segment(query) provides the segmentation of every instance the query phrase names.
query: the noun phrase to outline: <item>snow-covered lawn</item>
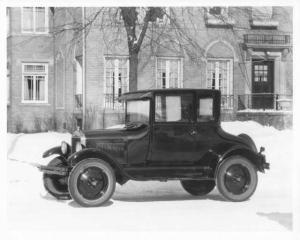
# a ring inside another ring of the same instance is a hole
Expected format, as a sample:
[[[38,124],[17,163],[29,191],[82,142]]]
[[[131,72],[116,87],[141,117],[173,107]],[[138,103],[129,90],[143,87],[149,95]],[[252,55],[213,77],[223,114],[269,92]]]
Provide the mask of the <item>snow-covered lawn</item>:
[[[264,127],[255,122],[226,122],[221,124],[225,130],[234,134],[245,133],[253,137],[258,147],[263,145],[266,149],[265,153],[272,169],[265,174],[259,174],[259,182],[256,192],[249,201],[239,203],[227,202],[223,200],[216,189],[206,197],[193,197],[185,192],[178,181],[162,182],[151,181],[147,182],[138,182],[130,181],[123,186],[118,185],[112,199],[105,206],[96,208],[82,208],[73,201],[58,201],[45,192],[42,181],[42,173],[28,163],[46,164],[51,159],[42,159],[41,156],[44,151],[59,144],[63,140],[70,142],[71,135],[59,133],[17,134],[7,134],[8,165],[8,225],[11,230],[42,230],[103,231],[118,230],[141,231],[145,230],[188,231],[285,231],[292,230],[292,157],[291,159],[293,132],[289,130],[279,131],[271,127]]]

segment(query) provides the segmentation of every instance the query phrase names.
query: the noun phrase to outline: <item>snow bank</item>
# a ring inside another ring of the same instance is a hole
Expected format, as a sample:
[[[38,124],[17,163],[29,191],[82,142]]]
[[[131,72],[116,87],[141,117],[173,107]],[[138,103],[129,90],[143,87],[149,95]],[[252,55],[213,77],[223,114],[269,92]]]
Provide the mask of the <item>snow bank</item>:
[[[294,112],[291,110],[287,110],[281,109],[283,110],[269,109],[250,109],[246,108],[248,109],[238,110],[238,112],[251,113],[273,113],[277,114],[282,113],[287,113],[291,114]]]
[[[32,162],[40,163],[42,159],[42,153],[52,147],[59,146],[62,141],[71,142],[71,134],[67,133],[46,132],[48,133],[23,134],[7,134],[7,152],[8,158],[21,161]]]
[[[293,145],[292,140],[293,132],[289,130],[279,131],[272,127],[263,126],[253,121],[246,122],[225,122],[221,124],[224,130],[234,134],[246,133],[252,137],[258,147],[262,146],[266,148],[265,154],[272,168],[264,174],[259,174],[259,182],[256,192],[249,201],[238,203],[224,201],[216,189],[205,197],[193,197],[186,193],[180,185],[179,181],[159,182],[154,181],[142,182],[130,181],[123,186],[118,185],[112,199],[104,207],[89,209],[79,207],[74,201],[57,201],[43,190],[42,175],[36,168],[18,161],[8,161],[8,190],[8,224],[13,229],[38,230],[42,229],[53,230],[73,230],[77,229],[88,231],[92,230],[99,231],[131,230],[136,231],[142,230],[197,231],[209,230],[214,231],[259,231],[274,230],[285,231],[292,228],[290,223],[288,228],[280,224],[281,217],[292,216],[292,163],[291,154]],[[52,132],[47,133],[29,134],[7,134],[7,141],[8,159],[14,159],[31,163],[46,164],[48,160],[42,159],[42,154],[45,150],[58,145],[63,141],[70,142],[71,135]]]
[[[241,133],[245,133],[251,136],[252,137],[257,137],[273,135],[279,133],[280,131],[271,126],[264,126],[254,121],[246,121],[240,122],[242,121],[237,121],[235,122],[222,122],[221,125],[224,130],[229,132],[230,133],[237,135]]]

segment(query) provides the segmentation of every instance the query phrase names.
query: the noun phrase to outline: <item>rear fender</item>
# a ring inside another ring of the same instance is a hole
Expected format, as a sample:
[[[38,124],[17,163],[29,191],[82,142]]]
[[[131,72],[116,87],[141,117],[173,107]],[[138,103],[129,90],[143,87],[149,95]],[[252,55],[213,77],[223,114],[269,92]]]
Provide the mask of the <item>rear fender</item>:
[[[68,161],[71,167],[73,167],[80,162],[85,159],[89,158],[93,158],[100,159],[106,162],[114,169],[116,176],[117,181],[119,184],[123,184],[129,179],[120,164],[108,155],[105,153],[96,149],[90,148],[86,148],[71,155],[68,159]]]
[[[220,165],[229,157],[235,155],[239,155],[247,158],[256,168],[258,170],[262,172],[264,172],[263,159],[263,155],[254,152],[250,149],[241,147],[233,147],[221,155],[219,155],[219,160],[216,167],[215,172],[215,177],[216,175]]]

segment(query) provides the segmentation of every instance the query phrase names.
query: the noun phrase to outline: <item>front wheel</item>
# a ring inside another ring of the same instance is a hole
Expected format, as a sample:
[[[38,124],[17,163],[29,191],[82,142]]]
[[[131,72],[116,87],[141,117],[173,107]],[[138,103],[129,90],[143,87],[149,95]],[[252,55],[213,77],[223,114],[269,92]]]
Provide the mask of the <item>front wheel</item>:
[[[258,180],[257,175],[257,171],[254,165],[246,158],[242,156],[236,155],[238,156],[232,156],[225,160],[220,166],[217,172],[216,179],[218,189],[225,199],[237,202],[244,201],[251,197],[255,191],[257,186]]]
[[[182,180],[181,183],[182,187],[189,193],[192,195],[197,196],[203,196],[207,194],[213,190],[215,186],[215,182],[210,180]]]
[[[116,182],[114,171],[109,164],[102,160],[98,159],[87,159],[78,163],[72,170],[70,174],[68,183],[69,187],[69,191],[73,199],[80,205],[86,207],[94,207],[102,205],[109,200],[113,193],[114,193]]]

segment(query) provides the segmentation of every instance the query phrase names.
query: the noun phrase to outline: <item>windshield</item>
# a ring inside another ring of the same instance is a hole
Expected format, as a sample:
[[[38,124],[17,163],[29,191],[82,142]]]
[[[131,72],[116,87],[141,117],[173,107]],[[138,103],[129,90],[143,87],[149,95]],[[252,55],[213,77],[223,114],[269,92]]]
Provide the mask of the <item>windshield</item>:
[[[150,105],[150,101],[149,99],[147,100],[133,100],[127,101],[126,106],[126,123],[134,123],[138,122],[145,123],[149,123],[149,117]]]

